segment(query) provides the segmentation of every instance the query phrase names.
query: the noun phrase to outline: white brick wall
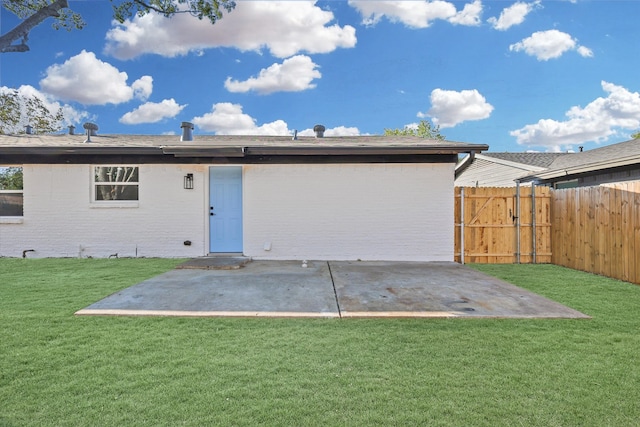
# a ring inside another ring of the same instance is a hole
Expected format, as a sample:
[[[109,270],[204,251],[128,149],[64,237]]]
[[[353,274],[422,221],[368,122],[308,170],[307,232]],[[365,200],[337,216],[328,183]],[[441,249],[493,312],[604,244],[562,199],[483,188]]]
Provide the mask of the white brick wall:
[[[405,260],[422,261],[453,261],[453,164],[341,164],[337,165],[251,165],[244,168],[244,254],[259,259]]]
[[[22,223],[12,224],[0,223],[0,256],[20,257],[25,249],[35,249],[28,257],[106,257],[116,253],[121,257],[183,257],[200,256],[206,253],[205,216],[208,167],[196,165],[139,165],[139,201],[136,207],[98,207],[91,203],[91,165],[23,165],[24,177],[24,215]],[[195,190],[183,190],[183,176],[187,173],[195,173]],[[184,246],[184,240],[191,240],[192,246]]]
[[[259,259],[299,259],[451,261],[453,257],[453,164],[341,164],[337,165],[245,165],[243,177],[244,219],[244,254]],[[20,257],[25,249],[35,249],[28,257],[106,257],[116,253],[121,257],[193,257],[209,253],[208,226],[208,165],[139,165],[140,187],[137,207],[100,208],[91,203],[91,165],[24,165],[24,217],[22,223],[0,223],[0,256]],[[186,173],[194,173],[195,187],[192,191],[183,189],[183,178]],[[184,240],[191,240],[192,246],[184,246]],[[265,250],[265,243],[270,244],[270,250]]]

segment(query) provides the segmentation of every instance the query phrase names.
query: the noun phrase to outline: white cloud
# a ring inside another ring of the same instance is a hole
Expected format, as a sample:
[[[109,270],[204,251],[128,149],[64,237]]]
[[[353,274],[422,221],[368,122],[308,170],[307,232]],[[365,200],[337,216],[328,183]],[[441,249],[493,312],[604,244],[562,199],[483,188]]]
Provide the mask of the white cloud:
[[[559,151],[576,144],[592,141],[597,142],[603,142],[616,133],[616,128],[634,130],[640,128],[640,94],[608,82],[602,81],[601,85],[603,90],[608,94],[606,98],[599,97],[583,108],[576,106],[571,107],[566,113],[568,120],[564,121],[558,121],[551,119],[541,119],[535,124],[531,124],[510,132],[511,136],[515,136],[519,144],[531,146],[541,146],[553,151]]]
[[[518,25],[524,22],[526,16],[536,7],[540,7],[540,0],[538,0],[531,3],[518,2],[504,9],[503,10],[498,18],[492,17],[487,20],[492,25],[494,29],[503,31],[515,25]]]
[[[481,22],[480,17],[482,13],[483,8],[481,0],[476,0],[472,3],[469,3],[465,5],[463,9],[455,15],[448,20],[453,24],[468,26],[478,26]]]
[[[225,88],[231,92],[245,92],[254,91],[260,94],[269,94],[275,92],[296,92],[314,88],[317,86],[311,82],[315,79],[321,77],[321,73],[315,68],[319,67],[307,56],[303,55],[299,55],[288,59],[284,60],[282,64],[274,64],[265,69],[262,69],[257,77],[252,77],[244,81],[233,80],[230,76],[225,82]]]
[[[276,120],[272,122],[258,125],[256,119],[243,112],[243,108],[240,104],[224,103],[217,103],[212,106],[212,111],[201,116],[193,118],[192,122],[204,131],[214,132],[218,135],[271,135],[275,136],[292,135],[293,131],[289,129],[287,123],[282,120]],[[326,130],[324,136],[349,136],[360,135],[359,129],[353,127],[349,127],[340,126]],[[315,136],[312,127],[298,132],[298,136]]]
[[[19,95],[23,97],[38,97],[48,109],[55,114],[60,108],[63,113],[62,125],[67,126],[79,123],[84,120],[93,120],[93,117],[86,111],[76,109],[69,105],[61,103],[50,96],[29,85],[22,85],[17,90]],[[14,89],[2,86],[0,88],[0,93],[12,92]],[[21,107],[26,113],[26,106],[22,105]],[[22,123],[18,126],[23,126],[28,123]]]
[[[433,90],[430,97],[431,107],[427,113],[417,113],[418,117],[431,117],[434,124],[444,128],[453,127],[465,121],[478,120],[484,119],[489,117],[494,108],[477,90],[464,90],[459,92],[455,91],[443,90],[438,88]]]
[[[159,103],[148,102],[129,112],[123,115],[119,120],[122,124],[128,124],[155,123],[167,118],[173,118],[183,110],[187,105],[180,105],[172,98],[170,99],[166,99]]]
[[[349,4],[359,12],[363,19],[363,24],[372,26],[377,24],[384,17],[394,23],[399,22],[411,28],[426,28],[436,19],[447,20],[453,23],[463,25],[479,25],[480,21],[479,16],[482,10],[481,1],[476,0],[472,3],[466,5],[462,11],[458,13],[454,4],[450,2],[441,0],[399,1],[390,1],[350,0]]]
[[[360,135],[360,130],[356,127],[352,127],[338,126],[338,127],[326,129],[323,135],[327,137],[346,136],[356,136]],[[312,128],[309,128],[299,132],[298,133],[299,136],[315,136],[315,133]]]
[[[282,120],[278,120],[258,126],[255,119],[242,111],[242,106],[238,104],[226,103],[218,103],[213,105],[211,113],[207,113],[202,116],[193,118],[193,123],[203,130],[214,132],[219,135],[288,135],[290,134],[287,124]]]
[[[213,26],[206,20],[199,20],[187,14],[176,15],[171,20],[154,13],[128,20],[124,24],[113,23],[114,27],[107,33],[107,44],[104,51],[120,59],[130,59],[146,53],[151,53],[172,57],[203,49],[219,47],[232,47],[244,51],[259,51],[266,47],[272,55],[281,58],[290,57],[300,52],[317,53],[327,53],[339,48],[350,48],[356,45],[355,27],[347,25],[341,27],[336,24],[330,24],[334,19],[333,13],[315,6],[315,1],[238,1],[235,10],[227,14]]]
[[[80,54],[70,58],[62,64],[56,64],[47,68],[46,75],[40,82],[41,89],[45,92],[55,96],[60,99],[71,100],[87,105],[94,105],[117,104],[129,101],[135,96],[142,98],[148,97],[152,90],[152,78],[146,75],[134,82],[131,86],[127,85],[128,74],[121,72],[113,66],[96,58],[94,53],[83,50]]]
[[[593,57],[594,55],[592,50],[584,46],[579,46],[577,49],[577,51],[581,56],[586,57]]]
[[[150,76],[143,76],[132,84],[131,87],[133,90],[133,94],[135,98],[144,101],[151,95],[153,88],[153,78]]]
[[[356,136],[360,135],[360,130],[356,127],[351,127],[339,126],[333,128],[327,129],[324,134],[326,136]]]
[[[552,30],[535,32],[529,37],[509,46],[510,51],[523,51],[529,55],[534,56],[540,61],[545,61],[559,57],[566,52],[570,50],[577,50],[579,54],[586,58],[594,55],[589,48],[577,45],[576,41],[571,35],[554,29]]]

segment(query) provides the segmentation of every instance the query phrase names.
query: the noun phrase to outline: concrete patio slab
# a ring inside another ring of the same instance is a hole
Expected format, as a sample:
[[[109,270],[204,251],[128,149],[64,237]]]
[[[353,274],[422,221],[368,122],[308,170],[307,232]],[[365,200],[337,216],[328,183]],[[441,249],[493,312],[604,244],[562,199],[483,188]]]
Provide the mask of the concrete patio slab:
[[[584,314],[541,296],[459,264],[444,262],[421,263],[407,262],[331,262],[331,270],[342,317],[478,317],[501,318],[589,318]]]
[[[176,269],[150,279],[116,293],[76,313],[80,315],[148,315],[183,316],[230,316],[251,317],[262,316],[285,317],[338,317],[338,310],[327,262],[310,263],[307,268],[301,268],[301,263],[292,261],[276,262],[254,261],[247,264],[242,269],[222,270],[196,269]]]
[[[251,261],[242,268],[227,270],[195,269],[177,269],[152,278],[116,293],[77,312],[77,315],[190,316],[205,317],[220,316],[239,317],[442,317],[539,318],[588,318],[588,316],[543,297],[456,263],[372,262],[341,262],[309,261],[304,268],[300,261]]]

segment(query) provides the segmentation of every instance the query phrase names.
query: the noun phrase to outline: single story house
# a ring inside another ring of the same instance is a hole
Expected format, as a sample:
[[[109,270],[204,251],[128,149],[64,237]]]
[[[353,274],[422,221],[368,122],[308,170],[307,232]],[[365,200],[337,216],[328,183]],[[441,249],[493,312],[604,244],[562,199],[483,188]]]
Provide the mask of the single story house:
[[[257,259],[453,261],[454,168],[459,154],[488,150],[487,145],[427,140],[415,137],[379,136],[323,137],[320,130],[316,137],[266,136],[193,136],[191,123],[183,123],[183,135],[96,135],[94,126],[86,126],[87,134],[32,135],[0,135],[0,170],[18,172],[23,180],[18,187],[0,189],[0,253],[4,257],[195,257],[216,254],[240,254]]]
[[[537,185],[544,185],[559,189],[564,188],[594,186],[606,183],[636,180],[640,180],[640,138],[609,145],[590,150],[566,154],[559,157],[545,170],[532,172],[521,177],[516,180],[522,185],[533,182]]]
[[[532,184],[550,186],[557,189],[564,188],[591,186],[607,183],[634,180],[640,180],[640,139],[634,139],[589,150],[572,153],[549,153],[485,152],[481,154],[471,154],[465,157],[455,167],[455,185],[462,187],[514,187],[518,184],[523,185]]]
[[[455,174],[455,186],[462,187],[516,187],[516,180],[531,173],[546,171],[559,156],[563,157],[564,153],[537,153],[515,152],[486,152],[481,154],[467,155],[456,165]]]

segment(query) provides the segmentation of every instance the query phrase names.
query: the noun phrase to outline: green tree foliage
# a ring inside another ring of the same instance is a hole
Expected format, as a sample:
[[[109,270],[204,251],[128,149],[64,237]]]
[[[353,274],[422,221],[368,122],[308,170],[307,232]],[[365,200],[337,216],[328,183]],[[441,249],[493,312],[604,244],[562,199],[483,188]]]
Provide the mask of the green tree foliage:
[[[637,132],[631,135],[631,138],[634,139],[640,139],[640,131]]]
[[[445,136],[440,133],[439,126],[433,126],[429,121],[425,120],[421,120],[416,127],[405,126],[403,129],[394,129],[384,128],[384,135],[413,136],[418,136],[427,139],[445,140]]]
[[[2,7],[24,20],[5,34],[0,35],[0,53],[13,52],[25,52],[29,50],[27,43],[30,31],[48,18],[53,18],[53,28],[58,29],[81,29],[86,25],[79,14],[69,9],[68,0],[0,0]],[[113,17],[121,23],[134,16],[142,16],[153,11],[161,14],[166,17],[171,17],[177,14],[188,13],[200,19],[207,19],[213,24],[223,17],[223,10],[230,12],[236,7],[235,0],[111,0],[113,8]]]
[[[23,171],[21,167],[0,167],[0,190],[23,190]]]
[[[41,98],[34,96],[27,96],[19,94],[17,90],[0,92],[0,134],[19,133],[24,133],[24,125],[31,125],[33,133],[52,133],[58,131],[62,128],[63,112],[60,108],[56,111],[52,111],[46,106]]]
[[[0,134],[8,133],[17,128],[20,122],[21,112],[20,98],[16,90],[8,92],[0,92]]]
[[[137,0],[111,0],[114,12],[114,18],[121,23],[135,15],[142,16],[153,11],[159,13],[168,18],[179,13],[187,13],[200,19],[207,19],[214,25],[223,15],[222,9],[230,12],[235,8],[236,4],[234,0],[151,0],[147,1]]]

